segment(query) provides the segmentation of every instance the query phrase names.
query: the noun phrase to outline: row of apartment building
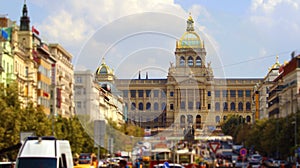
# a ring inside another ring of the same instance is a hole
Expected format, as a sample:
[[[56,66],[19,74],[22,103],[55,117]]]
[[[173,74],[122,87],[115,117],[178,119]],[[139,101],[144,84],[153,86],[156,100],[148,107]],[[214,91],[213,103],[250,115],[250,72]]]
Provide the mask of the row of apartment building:
[[[257,119],[270,118],[282,118],[292,114],[296,114],[300,109],[299,107],[300,103],[300,97],[299,93],[300,89],[300,55],[295,55],[295,52],[292,52],[290,61],[283,64],[280,64],[277,57],[276,63],[271,67],[269,69],[267,74],[260,83],[258,83],[254,86],[254,90],[253,101],[256,117]]]
[[[81,118],[102,119],[109,118],[122,124],[124,120],[122,101],[119,97],[115,97],[99,85],[96,84],[92,78],[88,81],[74,77],[74,67],[72,63],[72,54],[66,50],[63,46],[57,43],[47,43],[41,38],[40,33],[34,26],[30,26],[30,18],[28,14],[27,4],[23,4],[22,13],[19,26],[15,21],[10,20],[7,16],[0,17],[0,26],[1,30],[0,39],[0,83],[7,87],[13,82],[18,82],[19,99],[22,103],[22,107],[26,107],[28,103],[32,103],[36,106],[42,106],[46,115],[61,115],[62,117],[69,118],[75,115],[87,115],[90,116]],[[84,71],[78,73],[78,76],[82,74],[87,75]],[[88,76],[93,74],[88,73]],[[77,86],[74,86],[75,82]]]
[[[30,18],[28,15],[28,10],[25,3],[22,10],[22,15],[20,19],[20,25],[18,26],[15,21],[11,20],[6,16],[0,18],[1,36],[1,46],[0,50],[1,56],[1,66],[0,81],[4,86],[8,86],[11,82],[16,81],[18,84],[19,98],[24,108],[30,101],[36,106],[43,106],[44,112],[48,115],[61,115],[64,117],[71,117],[74,113],[74,95],[73,93],[74,77],[72,61],[72,55],[59,44],[54,43],[50,44],[45,43],[39,34],[39,31],[35,28],[30,26]]]

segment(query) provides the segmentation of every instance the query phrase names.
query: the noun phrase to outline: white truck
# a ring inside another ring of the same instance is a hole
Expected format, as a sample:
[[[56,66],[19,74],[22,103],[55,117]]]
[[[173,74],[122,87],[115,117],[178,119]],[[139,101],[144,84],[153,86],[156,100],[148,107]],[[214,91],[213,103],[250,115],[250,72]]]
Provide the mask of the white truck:
[[[31,168],[36,167],[41,168],[39,167],[46,168],[73,168],[73,159],[70,146],[69,141],[65,140],[58,140],[53,137],[28,137],[24,143],[21,147],[18,154],[16,162],[16,168]]]

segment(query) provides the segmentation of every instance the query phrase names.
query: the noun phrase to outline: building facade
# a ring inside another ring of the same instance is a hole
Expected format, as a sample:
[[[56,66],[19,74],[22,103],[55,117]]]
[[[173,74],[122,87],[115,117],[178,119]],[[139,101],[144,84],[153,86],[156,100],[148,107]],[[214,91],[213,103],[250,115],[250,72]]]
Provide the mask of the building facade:
[[[280,67],[279,71],[279,75],[273,80],[273,84],[270,88],[268,100],[268,110],[269,118],[282,118],[292,114],[296,114],[299,110],[299,102],[300,74],[299,68],[300,66],[300,55],[296,56],[292,55],[292,59],[287,63]]]
[[[12,35],[12,21],[5,17],[1,18],[0,19],[0,26],[1,30],[0,43],[0,58],[1,62],[0,67],[0,83],[1,83],[5,86],[9,85],[9,83],[15,80],[15,76],[13,72],[13,67],[14,59],[12,51],[12,48],[10,44],[11,39]]]
[[[0,17],[1,37],[1,53],[1,65],[0,69],[1,79],[1,83],[7,86],[10,82],[15,81],[18,83],[19,99],[21,102],[22,107],[26,107],[29,103],[33,103],[34,106],[42,106],[46,115],[62,115],[62,117],[71,117],[74,113],[74,97],[73,92],[74,78],[74,74],[72,62],[72,55],[59,44],[48,44],[43,41],[39,35],[38,30],[30,26],[30,19],[28,13],[27,5],[23,4],[22,13],[19,26],[14,22],[5,17]]]
[[[104,66],[102,65],[96,70],[96,79],[98,82],[107,81],[114,85],[122,94],[125,104],[128,109],[128,122],[133,122],[144,128],[148,128],[155,130],[170,128],[182,132],[183,129],[190,126],[195,127],[198,133],[215,129],[228,115],[234,114],[238,115],[247,122],[253,122],[254,118],[252,108],[252,95],[254,85],[263,79],[245,79],[241,78],[223,79],[215,78],[213,72],[210,62],[206,62],[207,53],[204,43],[198,34],[194,29],[194,22],[191,16],[187,20],[187,25],[186,30],[180,39],[176,41],[175,58],[175,63],[171,63],[168,72],[168,76],[164,79],[141,79],[140,76],[136,79],[118,79],[107,72],[98,70]]]
[[[82,119],[82,121],[86,120],[86,122],[90,122],[96,120],[109,120],[113,121],[119,125],[124,124],[124,105],[123,101],[120,97],[116,96],[111,93],[111,89],[104,83],[99,83],[95,82],[95,78],[94,73],[88,70],[84,71],[75,71],[75,87],[74,85],[75,93],[75,105],[76,115]],[[106,69],[106,71],[110,71],[110,69]]]
[[[60,115],[63,117],[69,117],[74,116],[74,110],[75,106],[74,99],[74,68],[72,62],[72,55],[65,49],[59,44],[49,44],[48,47],[49,47],[49,51],[56,62],[51,65],[52,82],[51,80],[51,84],[52,86],[51,88],[52,98],[53,98],[51,106],[54,114],[56,115]]]

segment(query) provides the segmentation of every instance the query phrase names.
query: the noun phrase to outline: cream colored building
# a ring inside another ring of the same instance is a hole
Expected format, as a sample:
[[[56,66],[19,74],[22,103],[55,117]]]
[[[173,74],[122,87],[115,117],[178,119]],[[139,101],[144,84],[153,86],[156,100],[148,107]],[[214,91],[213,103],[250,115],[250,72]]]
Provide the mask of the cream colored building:
[[[268,103],[269,93],[270,90],[274,84],[274,79],[276,79],[277,78],[279,74],[279,70],[281,66],[281,65],[278,60],[278,55],[276,58],[276,62],[270,67],[267,74],[261,82],[256,84],[254,87],[253,104],[253,110],[255,110],[256,118],[256,119],[260,119],[269,118],[268,107],[269,107]]]
[[[52,79],[52,93],[54,100],[53,98],[52,104],[51,104],[55,114],[61,115],[63,117],[70,117],[74,116],[74,110],[75,106],[74,99],[74,73],[72,61],[72,55],[65,49],[59,44],[49,44],[49,50],[52,56],[56,62],[52,65],[52,73],[51,71]]]
[[[18,27],[13,21],[11,27],[11,33],[10,46],[13,59],[13,74],[18,84],[19,90],[19,98],[22,104],[22,107],[25,107],[32,102],[34,106],[42,106],[46,115],[55,115],[59,114],[65,117],[71,117],[74,113],[74,102],[73,87],[74,81],[73,74],[74,76],[72,61],[72,55],[59,44],[45,44],[39,36],[39,32],[34,27],[30,27],[30,20],[28,13],[27,5],[23,4],[22,15],[20,19],[20,24]],[[5,20],[1,19],[1,25]]]
[[[11,38],[12,51],[14,55],[14,74],[16,75],[16,79],[19,85],[20,100],[23,102],[22,106],[26,107],[29,102],[33,102],[34,105],[37,105],[37,70],[38,64],[34,61],[32,51],[33,53],[33,37],[32,39],[33,34],[30,30],[30,20],[28,16],[27,6],[24,4],[22,12],[20,27],[14,25],[12,29],[12,40]]]
[[[136,79],[118,79],[112,76],[113,74],[108,71],[101,71],[102,65],[96,70],[96,79],[100,82],[104,81],[109,82],[113,85],[120,91],[128,111],[128,122],[132,122],[144,128],[149,128],[153,131],[163,129],[177,130],[173,133],[181,133],[183,129],[189,126],[193,126],[199,134],[215,129],[229,114],[235,114],[239,116],[246,122],[253,122],[254,118],[254,114],[252,110],[252,95],[254,85],[263,79],[232,78],[228,79],[223,78],[215,78],[211,67],[211,63],[206,62],[207,53],[204,43],[198,34],[194,29],[194,22],[191,16],[187,19],[187,27],[181,38],[176,42],[175,57],[175,63],[170,65],[167,78],[163,79],[149,79],[147,76],[144,80],[139,77]]]
[[[84,71],[75,71],[75,88],[74,86],[75,94],[75,105],[76,103],[75,109],[76,113],[79,117],[83,117],[82,119],[89,119],[86,121],[103,120],[111,120],[119,124],[123,124],[124,122],[123,105],[123,101],[119,97],[112,94],[109,87],[108,89],[104,83],[99,83],[95,82],[95,78],[94,73],[88,70]],[[111,71],[109,68],[105,70]]]

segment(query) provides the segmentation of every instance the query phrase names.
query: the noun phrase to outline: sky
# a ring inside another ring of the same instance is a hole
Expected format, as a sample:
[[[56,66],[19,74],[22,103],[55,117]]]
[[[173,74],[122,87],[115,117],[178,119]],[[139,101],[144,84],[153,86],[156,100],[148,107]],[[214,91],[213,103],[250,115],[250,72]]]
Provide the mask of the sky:
[[[185,31],[186,21],[190,13],[195,22],[195,29],[205,44],[207,53],[206,60],[211,63],[215,77],[238,78],[262,78],[267,74],[268,70],[275,62],[278,55],[280,64],[290,60],[292,52],[300,53],[299,41],[300,37],[300,0],[245,0],[241,1],[233,0],[111,0],[90,0],[86,1],[78,0],[27,0],[26,2],[32,26],[39,30],[41,38],[47,43],[59,43],[73,55],[73,63],[76,70],[90,69],[94,73],[103,61],[112,68],[118,78],[136,78],[140,71],[143,77],[147,72],[150,78],[166,78],[169,66],[175,61],[174,53],[177,41]],[[24,0],[0,0],[0,13],[19,23]]]

